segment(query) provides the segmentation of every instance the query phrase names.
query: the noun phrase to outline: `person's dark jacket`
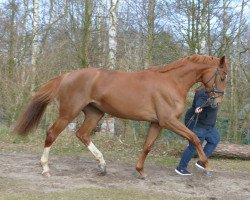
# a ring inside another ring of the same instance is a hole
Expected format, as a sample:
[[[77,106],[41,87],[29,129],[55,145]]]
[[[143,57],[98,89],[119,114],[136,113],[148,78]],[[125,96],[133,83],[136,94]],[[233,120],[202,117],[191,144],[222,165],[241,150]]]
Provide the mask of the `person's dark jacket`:
[[[218,107],[212,108],[209,104],[208,100],[208,96],[204,89],[201,89],[195,93],[194,99],[192,105],[192,107],[188,109],[185,115],[185,122],[186,126],[189,124],[188,128],[191,129],[194,127],[197,115],[198,115],[198,119],[196,125],[197,127],[206,128],[211,128],[215,126],[216,121],[217,117]],[[202,107],[204,109],[198,114],[195,114],[195,109],[198,107]],[[194,114],[196,115],[190,124],[190,119]]]

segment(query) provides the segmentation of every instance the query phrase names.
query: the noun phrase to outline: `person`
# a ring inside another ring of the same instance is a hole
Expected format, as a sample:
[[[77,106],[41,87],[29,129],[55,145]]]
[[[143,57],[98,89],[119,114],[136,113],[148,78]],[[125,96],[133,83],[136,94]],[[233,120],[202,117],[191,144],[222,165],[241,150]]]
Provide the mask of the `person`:
[[[202,145],[205,140],[206,142],[203,150],[208,159],[210,157],[218,144],[220,140],[220,134],[215,126],[217,118],[218,106],[215,107],[210,105],[210,100],[206,92],[203,83],[196,91],[191,108],[188,109],[185,115],[185,125],[192,131],[197,135]],[[189,142],[188,146],[183,153],[178,166],[176,167],[175,172],[180,175],[192,175],[187,169],[188,164],[191,159],[195,156],[196,152],[195,146]],[[205,168],[204,164],[198,160],[195,165],[200,169],[204,170]]]

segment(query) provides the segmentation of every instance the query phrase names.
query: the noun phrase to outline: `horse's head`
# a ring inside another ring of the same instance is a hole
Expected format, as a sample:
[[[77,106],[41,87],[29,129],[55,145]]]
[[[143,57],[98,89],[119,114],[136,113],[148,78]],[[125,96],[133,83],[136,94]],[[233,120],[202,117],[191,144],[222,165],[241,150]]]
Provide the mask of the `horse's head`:
[[[225,56],[224,56],[220,59],[219,64],[219,65],[214,68],[210,68],[210,69],[205,71],[207,72],[203,74],[202,81],[205,87],[205,89],[207,93],[210,98],[212,108],[213,107],[215,107],[222,101],[226,84],[227,78],[227,73],[228,69],[227,68],[227,64],[225,58]]]

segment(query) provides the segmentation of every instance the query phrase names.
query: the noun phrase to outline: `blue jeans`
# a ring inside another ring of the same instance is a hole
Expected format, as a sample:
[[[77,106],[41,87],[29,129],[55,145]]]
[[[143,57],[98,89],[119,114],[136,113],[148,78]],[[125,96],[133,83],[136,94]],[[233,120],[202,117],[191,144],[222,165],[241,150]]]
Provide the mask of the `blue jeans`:
[[[208,129],[199,127],[196,126],[192,131],[197,135],[200,140],[201,144],[206,140],[207,143],[206,144],[203,149],[206,156],[209,157],[211,156],[214,150],[218,144],[220,140],[220,135],[216,128],[214,127]],[[190,160],[195,156],[196,152],[196,150],[193,144],[189,142],[189,145],[185,150],[181,158],[180,162],[178,166],[181,169],[186,169]]]

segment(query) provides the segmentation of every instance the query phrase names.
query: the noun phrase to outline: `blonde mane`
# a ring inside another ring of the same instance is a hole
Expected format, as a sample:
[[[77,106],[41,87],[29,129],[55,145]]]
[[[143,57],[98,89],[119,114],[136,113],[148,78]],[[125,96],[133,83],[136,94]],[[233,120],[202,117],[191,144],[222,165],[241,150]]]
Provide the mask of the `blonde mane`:
[[[219,59],[215,57],[206,55],[201,55],[195,54],[190,56],[189,56],[173,62],[165,65],[158,66],[154,66],[147,69],[147,70],[152,71],[163,73],[180,67],[190,62],[192,62],[198,64],[219,65]]]

